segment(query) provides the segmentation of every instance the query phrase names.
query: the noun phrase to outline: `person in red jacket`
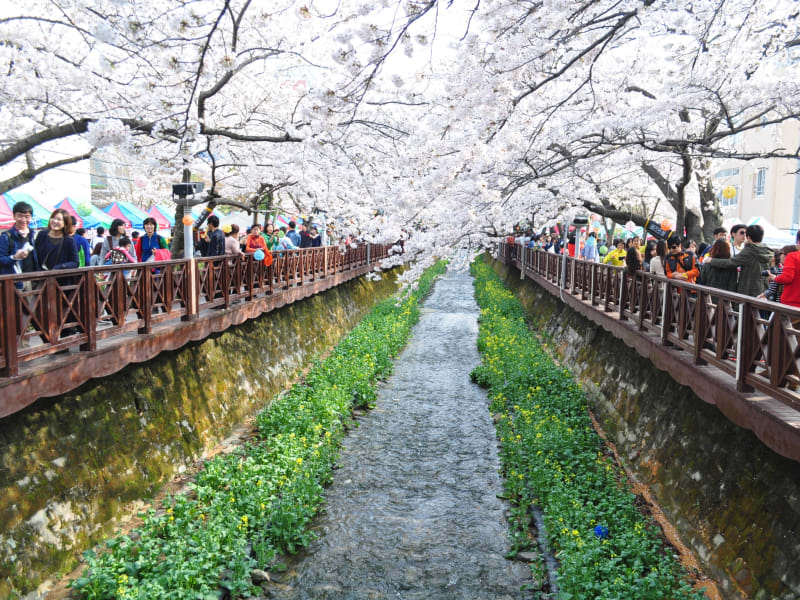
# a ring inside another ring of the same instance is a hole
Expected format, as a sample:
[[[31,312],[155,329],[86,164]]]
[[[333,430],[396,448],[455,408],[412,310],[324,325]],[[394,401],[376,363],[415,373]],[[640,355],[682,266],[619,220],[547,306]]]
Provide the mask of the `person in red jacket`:
[[[800,308],[800,251],[795,251],[788,254],[785,259],[782,273],[779,275],[769,274],[769,279],[784,286],[780,298],[780,303],[795,307]],[[798,247],[800,247],[800,231],[797,236]]]

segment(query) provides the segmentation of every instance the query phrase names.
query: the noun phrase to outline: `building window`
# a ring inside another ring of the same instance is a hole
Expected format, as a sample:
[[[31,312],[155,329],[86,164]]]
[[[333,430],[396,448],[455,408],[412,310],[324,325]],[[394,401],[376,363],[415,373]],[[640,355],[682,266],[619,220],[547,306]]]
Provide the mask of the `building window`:
[[[755,186],[755,196],[764,196],[765,192],[766,174],[767,168],[759,168],[756,173]]]
[[[720,179],[739,175],[740,171],[739,168],[728,168],[730,169],[725,169],[718,171],[715,175],[715,179]]]

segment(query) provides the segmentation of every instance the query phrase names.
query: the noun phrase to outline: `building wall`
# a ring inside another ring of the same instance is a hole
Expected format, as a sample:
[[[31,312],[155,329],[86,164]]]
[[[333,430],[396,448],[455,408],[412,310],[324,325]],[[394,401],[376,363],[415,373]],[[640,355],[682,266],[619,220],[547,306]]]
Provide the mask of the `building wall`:
[[[724,186],[735,186],[738,191],[733,204],[726,206],[723,200],[723,219],[736,219],[745,223],[753,217],[761,216],[778,228],[784,230],[797,230],[800,219],[800,175],[795,173],[800,167],[800,161],[792,159],[779,159],[771,158],[748,161],[732,160],[714,161],[714,184],[720,194]],[[757,128],[737,136],[734,143],[737,150],[754,152],[774,150],[782,148],[792,149],[800,146],[800,121],[790,121],[778,126],[771,125]],[[760,168],[766,168],[764,195],[756,194],[757,173]],[[735,174],[723,173],[738,168]]]

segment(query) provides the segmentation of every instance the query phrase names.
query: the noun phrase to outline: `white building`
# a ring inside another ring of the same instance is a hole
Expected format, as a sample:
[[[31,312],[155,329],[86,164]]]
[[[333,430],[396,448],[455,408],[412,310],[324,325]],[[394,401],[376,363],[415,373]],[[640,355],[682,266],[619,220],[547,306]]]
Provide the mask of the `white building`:
[[[724,220],[733,219],[746,223],[755,217],[762,217],[779,229],[791,233],[797,232],[800,222],[800,160],[770,158],[747,161],[731,160],[714,160],[714,185],[720,198]],[[800,146],[800,121],[794,120],[779,125],[762,126],[734,137],[734,144],[737,151],[752,152],[786,149],[794,150]],[[734,186],[737,195],[729,199],[722,197],[722,191],[725,186]]]

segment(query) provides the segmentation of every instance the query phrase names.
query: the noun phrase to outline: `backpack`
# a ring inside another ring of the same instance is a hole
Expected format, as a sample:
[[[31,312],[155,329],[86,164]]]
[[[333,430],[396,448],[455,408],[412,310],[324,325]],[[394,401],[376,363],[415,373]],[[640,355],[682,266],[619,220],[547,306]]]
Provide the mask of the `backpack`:
[[[122,264],[127,264],[130,262],[125,254],[121,250],[117,249],[112,249],[109,254],[108,258],[104,262],[105,265]]]

